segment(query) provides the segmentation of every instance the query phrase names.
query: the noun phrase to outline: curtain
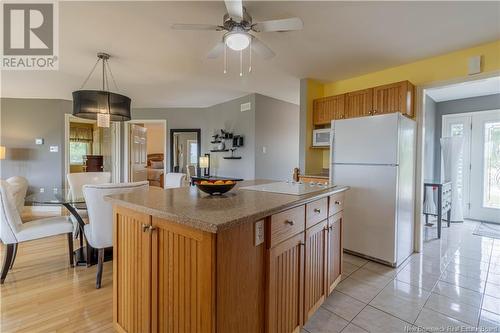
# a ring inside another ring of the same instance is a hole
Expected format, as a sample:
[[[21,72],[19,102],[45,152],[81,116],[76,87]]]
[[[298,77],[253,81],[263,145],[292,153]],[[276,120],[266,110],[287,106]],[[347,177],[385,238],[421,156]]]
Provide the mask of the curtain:
[[[443,181],[452,181],[451,205],[452,203],[451,212],[451,221],[463,221],[462,198],[463,197],[456,185],[458,182],[459,172],[458,168],[459,164],[458,163],[460,158],[463,153],[463,145],[464,137],[455,136],[453,137],[444,137],[440,139],[441,146],[442,150],[443,164],[444,177]]]
[[[91,128],[79,127],[70,127],[70,138],[69,136],[70,141],[77,142],[82,142],[91,143],[93,140],[93,132]]]

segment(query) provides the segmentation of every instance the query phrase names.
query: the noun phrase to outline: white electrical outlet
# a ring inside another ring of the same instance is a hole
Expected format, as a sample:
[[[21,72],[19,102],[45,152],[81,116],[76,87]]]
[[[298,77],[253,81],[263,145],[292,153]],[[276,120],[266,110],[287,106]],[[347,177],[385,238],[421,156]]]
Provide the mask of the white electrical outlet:
[[[255,223],[255,246],[257,246],[263,243],[264,243],[264,220],[260,220]]]
[[[35,144],[38,145],[42,145],[44,143],[44,139],[42,138],[36,138],[35,140]]]
[[[45,189],[44,188],[40,188],[40,193],[44,193]]]
[[[267,148],[268,147],[264,146],[262,148],[262,153],[265,154],[267,153]]]
[[[49,151],[52,152],[57,152],[59,151],[59,147],[57,146],[50,146]]]

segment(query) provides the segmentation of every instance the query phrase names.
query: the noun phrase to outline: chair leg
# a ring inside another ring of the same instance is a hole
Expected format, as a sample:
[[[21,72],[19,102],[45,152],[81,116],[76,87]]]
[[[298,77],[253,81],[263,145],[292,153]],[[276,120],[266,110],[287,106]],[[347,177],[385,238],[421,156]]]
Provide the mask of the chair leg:
[[[68,244],[69,256],[70,266],[73,267],[74,267],[74,257],[73,240],[73,233],[71,232],[69,233],[67,233]]]
[[[14,248],[14,251],[13,256],[11,260],[11,263],[9,269],[11,270],[13,267],[15,259],[16,259],[18,247],[18,243],[14,243],[16,244],[13,244]]]
[[[103,270],[104,254],[104,248],[100,248],[102,249],[98,249],[98,261],[97,268],[96,285],[96,289],[100,289],[101,287],[102,274]]]
[[[11,265],[14,253],[14,245],[16,244],[7,244],[6,247],[6,251],[2,268],[1,276],[0,277],[0,284],[3,284],[6,277],[9,269]]]

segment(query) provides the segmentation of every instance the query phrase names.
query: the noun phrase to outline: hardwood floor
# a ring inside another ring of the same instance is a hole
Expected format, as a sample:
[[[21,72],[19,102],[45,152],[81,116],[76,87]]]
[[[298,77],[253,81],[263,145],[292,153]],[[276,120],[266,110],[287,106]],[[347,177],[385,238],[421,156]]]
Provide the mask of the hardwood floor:
[[[112,325],[112,262],[105,262],[101,289],[95,290],[96,266],[70,268],[67,252],[67,240],[66,235],[52,237],[23,243],[19,245],[17,257],[13,268],[8,274],[4,284],[0,286],[0,332],[114,332]],[[1,245],[1,256],[3,261],[6,246]],[[75,248],[79,245],[75,241]]]

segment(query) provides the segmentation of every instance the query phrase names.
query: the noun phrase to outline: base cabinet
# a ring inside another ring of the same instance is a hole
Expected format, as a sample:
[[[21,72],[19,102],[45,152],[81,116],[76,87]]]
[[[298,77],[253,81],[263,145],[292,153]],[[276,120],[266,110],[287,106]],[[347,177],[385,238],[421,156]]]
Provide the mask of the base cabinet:
[[[327,294],[329,295],[340,281],[342,269],[342,257],[343,251],[341,233],[342,235],[342,211],[330,217],[328,221],[327,244],[327,263]]]
[[[326,283],[327,261],[327,245],[328,221],[325,220],[306,230],[305,271],[304,304],[304,311],[305,321],[307,321],[321,305],[324,301],[327,295]]]
[[[304,239],[304,232],[299,234],[282,242],[269,250],[268,275],[268,299],[266,327],[266,332],[274,332],[278,333],[293,332],[299,332],[300,328],[303,323],[303,303],[304,249],[305,244]]]

